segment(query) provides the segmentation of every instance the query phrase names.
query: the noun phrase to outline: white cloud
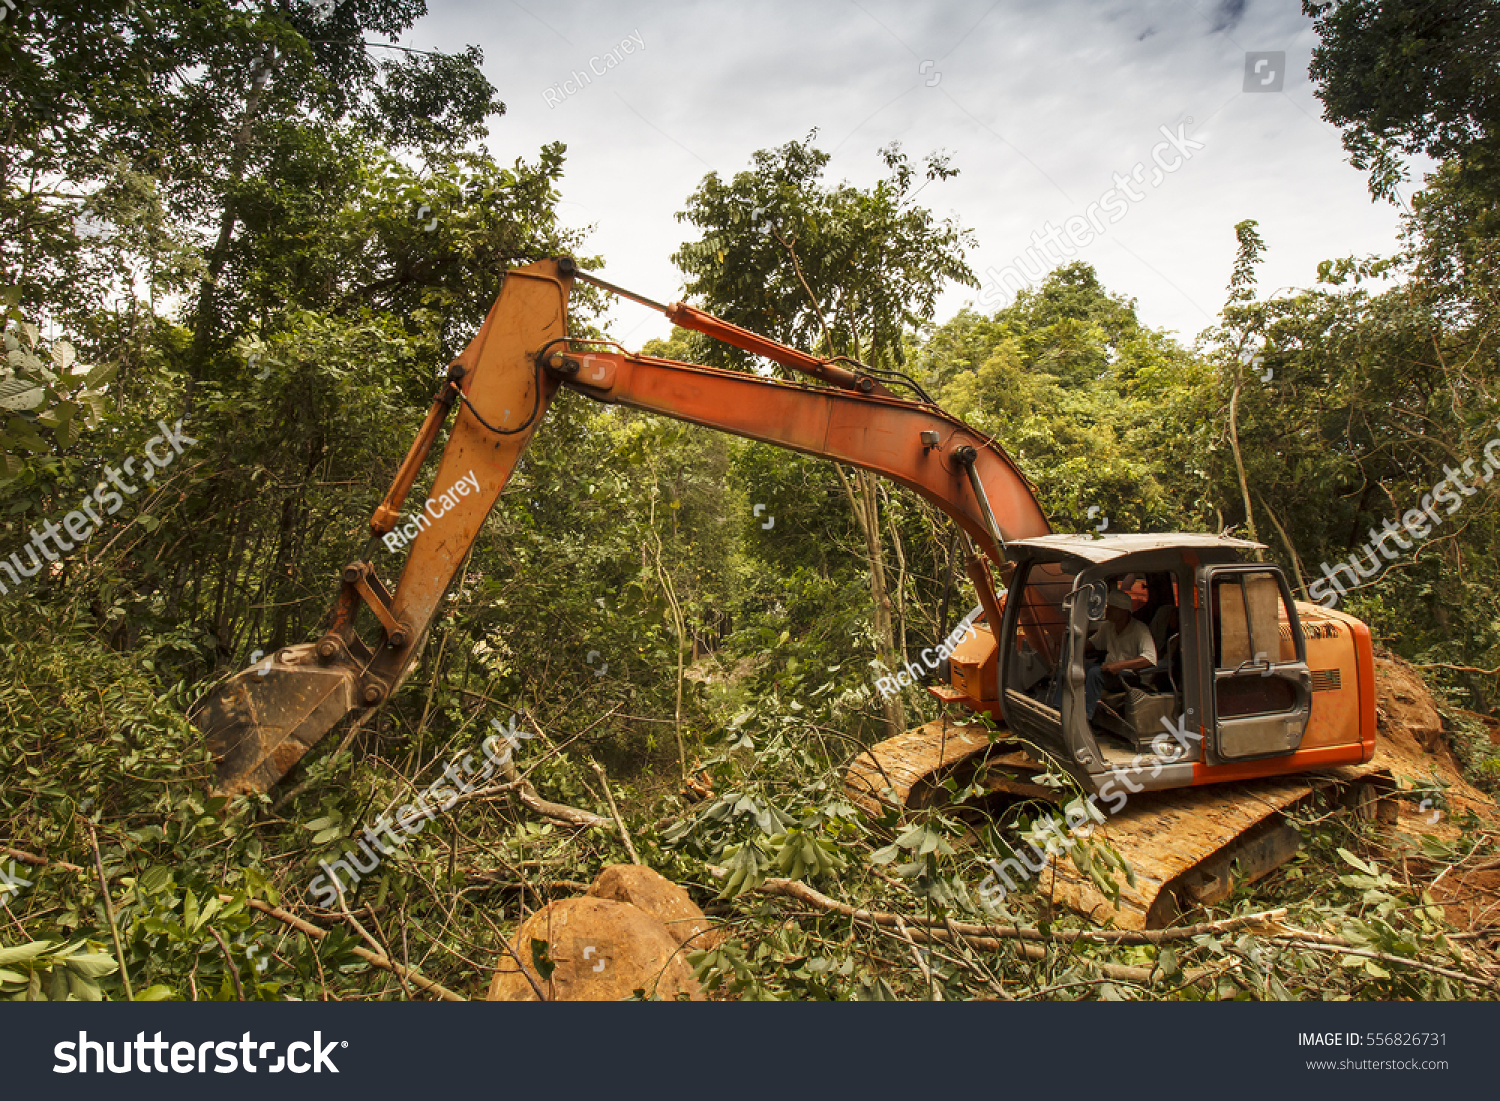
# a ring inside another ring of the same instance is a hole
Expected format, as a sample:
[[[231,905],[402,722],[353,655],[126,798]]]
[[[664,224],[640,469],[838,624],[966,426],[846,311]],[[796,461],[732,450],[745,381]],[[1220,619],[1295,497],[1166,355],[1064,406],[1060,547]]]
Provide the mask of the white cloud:
[[[1082,252],[1109,289],[1136,298],[1143,322],[1194,337],[1221,307],[1235,249],[1234,223],[1255,217],[1268,247],[1261,290],[1312,283],[1319,260],[1394,250],[1398,218],[1392,207],[1370,204],[1362,174],[1347,165],[1337,129],[1324,122],[1305,71],[1316,37],[1296,1],[1197,0],[1102,6],[1089,0],[1019,3],[967,0],[925,8],[884,0],[818,3],[771,0],[757,4],[435,0],[406,45],[453,50],[477,42],[509,111],[493,125],[489,147],[503,162],[558,139],[569,146],[561,209],[569,224],[596,226],[587,248],[607,257],[609,279],[663,301],[680,295],[683,281],[669,257],[691,234],[673,217],[710,167],[727,176],[747,167],[752,153],[819,130],[819,145],[834,155],[828,176],[867,186],[884,171],[875,151],[895,138],[915,157],[946,149],[961,176],[926,188],[920,201],[974,229],[980,244],[968,259],[976,272],[1009,263],[1048,220],[1062,224],[1148,155],[1161,127],[1193,119],[1188,132],[1206,146]],[[1243,92],[1245,52],[1286,50],[1288,68],[1282,93]],[[559,103],[544,94],[635,33],[645,45]],[[632,347],[669,329],[664,319],[630,305],[615,310],[614,336]],[[940,321],[978,293],[955,288],[940,302]]]

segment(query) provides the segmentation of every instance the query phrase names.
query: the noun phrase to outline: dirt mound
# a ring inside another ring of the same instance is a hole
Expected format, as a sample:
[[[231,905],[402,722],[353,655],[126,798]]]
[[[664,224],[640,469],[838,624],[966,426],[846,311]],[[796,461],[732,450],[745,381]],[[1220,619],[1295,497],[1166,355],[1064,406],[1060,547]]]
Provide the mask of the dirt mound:
[[[1486,827],[1500,826],[1500,813],[1493,799],[1466,781],[1445,740],[1436,704],[1417,671],[1391,654],[1376,654],[1377,712],[1378,738],[1375,762],[1389,768],[1405,788],[1445,788],[1444,792],[1417,791],[1401,804],[1397,835],[1391,851],[1413,883],[1422,883],[1443,908],[1448,921],[1460,930],[1493,926],[1500,915],[1500,872],[1489,861],[1469,857],[1479,838],[1459,825],[1471,814]],[[1423,837],[1436,844],[1435,852],[1452,854],[1438,859],[1423,850]],[[1500,727],[1495,720],[1476,715],[1490,729],[1493,742]]]
[[[1466,781],[1443,736],[1442,721],[1433,698],[1418,673],[1410,665],[1386,652],[1375,656],[1377,695],[1377,747],[1375,760],[1415,788],[1432,787],[1434,775],[1445,785],[1449,812],[1444,818],[1468,810],[1491,823],[1500,823],[1500,814],[1493,799]],[[1437,832],[1423,828],[1420,832]]]
[[[1460,714],[1484,727],[1487,731],[1491,744],[1500,746],[1500,718],[1493,717],[1470,711],[1462,710]]]

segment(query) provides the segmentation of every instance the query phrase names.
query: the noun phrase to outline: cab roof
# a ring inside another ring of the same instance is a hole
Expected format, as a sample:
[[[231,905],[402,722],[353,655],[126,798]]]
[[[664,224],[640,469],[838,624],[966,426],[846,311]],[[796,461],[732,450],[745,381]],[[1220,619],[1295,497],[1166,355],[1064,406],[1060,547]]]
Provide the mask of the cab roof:
[[[1189,533],[1151,534],[1090,535],[1086,534],[1056,534],[1007,542],[1007,548],[1023,548],[1036,557],[1073,556],[1097,565],[1142,552],[1174,550],[1190,550],[1198,553],[1220,551],[1237,553],[1266,549],[1266,544],[1216,535]]]

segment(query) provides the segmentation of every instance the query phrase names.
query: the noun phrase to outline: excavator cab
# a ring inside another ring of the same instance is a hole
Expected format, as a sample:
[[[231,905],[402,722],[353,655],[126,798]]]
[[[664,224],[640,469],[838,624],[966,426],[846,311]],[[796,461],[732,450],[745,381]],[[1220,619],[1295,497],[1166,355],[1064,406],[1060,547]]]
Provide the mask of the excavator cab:
[[[951,654],[947,681],[928,690],[950,707],[944,717],[876,744],[849,764],[845,782],[852,799],[874,814],[893,806],[924,807],[941,801],[958,778],[966,791],[1005,798],[1067,802],[1067,795],[1035,781],[1049,759],[1069,772],[1085,791],[1102,839],[1133,868],[1135,878],[1108,899],[1081,866],[1063,858],[1054,862],[1046,884],[1050,898],[1077,911],[1130,928],[1160,928],[1184,907],[1223,900],[1236,885],[1268,874],[1296,853],[1300,838],[1283,814],[1324,785],[1352,785],[1355,792],[1383,789],[1389,778],[1375,765],[1373,656],[1368,628],[1351,615],[1310,604],[1297,604],[1279,567],[1251,560],[1259,544],[1206,534],[1105,536],[1050,535],[1007,540],[1008,590]],[[1135,670],[1102,696],[1091,720],[1086,708],[1090,643],[1104,618],[1112,591],[1130,594],[1131,616],[1151,633],[1156,664]],[[997,877],[1026,876],[1017,857],[990,864]],[[986,714],[1000,729],[963,721],[964,711]],[[1069,810],[1068,829],[1084,828]]]
[[[1133,789],[1181,787],[1194,782],[1195,770],[1222,764],[1287,756],[1298,750],[1311,714],[1311,678],[1301,626],[1285,577],[1276,566],[1243,561],[1259,544],[1204,535],[1127,535],[1106,537],[1050,536],[1014,542],[1007,547],[1016,564],[998,635],[996,699],[1008,729],[1060,761],[1089,791],[1098,792],[1113,778]],[[1152,638],[1156,662],[1111,680],[1090,718],[1086,697],[1090,641],[1100,627],[1112,589],[1131,597],[1131,615]]]

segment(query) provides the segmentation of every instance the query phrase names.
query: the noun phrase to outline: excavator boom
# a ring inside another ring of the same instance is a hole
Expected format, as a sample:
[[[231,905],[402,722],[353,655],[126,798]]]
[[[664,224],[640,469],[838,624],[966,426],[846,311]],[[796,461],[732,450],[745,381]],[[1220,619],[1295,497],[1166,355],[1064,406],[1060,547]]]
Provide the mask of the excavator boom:
[[[454,364],[372,524],[370,550],[345,568],[330,627],[318,641],[280,650],[270,664],[241,671],[203,701],[195,717],[217,761],[217,790],[226,794],[267,791],[344,716],[376,709],[397,690],[443,597],[560,385],[599,401],[626,405],[867,469],[908,487],[947,512],[979,551],[968,556],[968,572],[994,622],[999,622],[999,605],[986,563],[1004,571],[1006,541],[1046,535],[1050,528],[1022,472],[996,442],[927,402],[899,398],[858,364],[812,357],[682,304],[665,307],[630,294],[681,323],[812,377],[824,385],[813,386],[627,353],[602,341],[569,340],[566,329],[567,298],[574,277],[589,279],[566,258],[512,270],[478,334]],[[434,494],[422,513],[406,521],[402,507],[452,407],[459,407],[432,483]],[[377,547],[406,546],[411,547],[394,592],[379,580],[373,556]],[[379,640],[367,644],[354,629],[361,609],[371,612],[380,629]]]

